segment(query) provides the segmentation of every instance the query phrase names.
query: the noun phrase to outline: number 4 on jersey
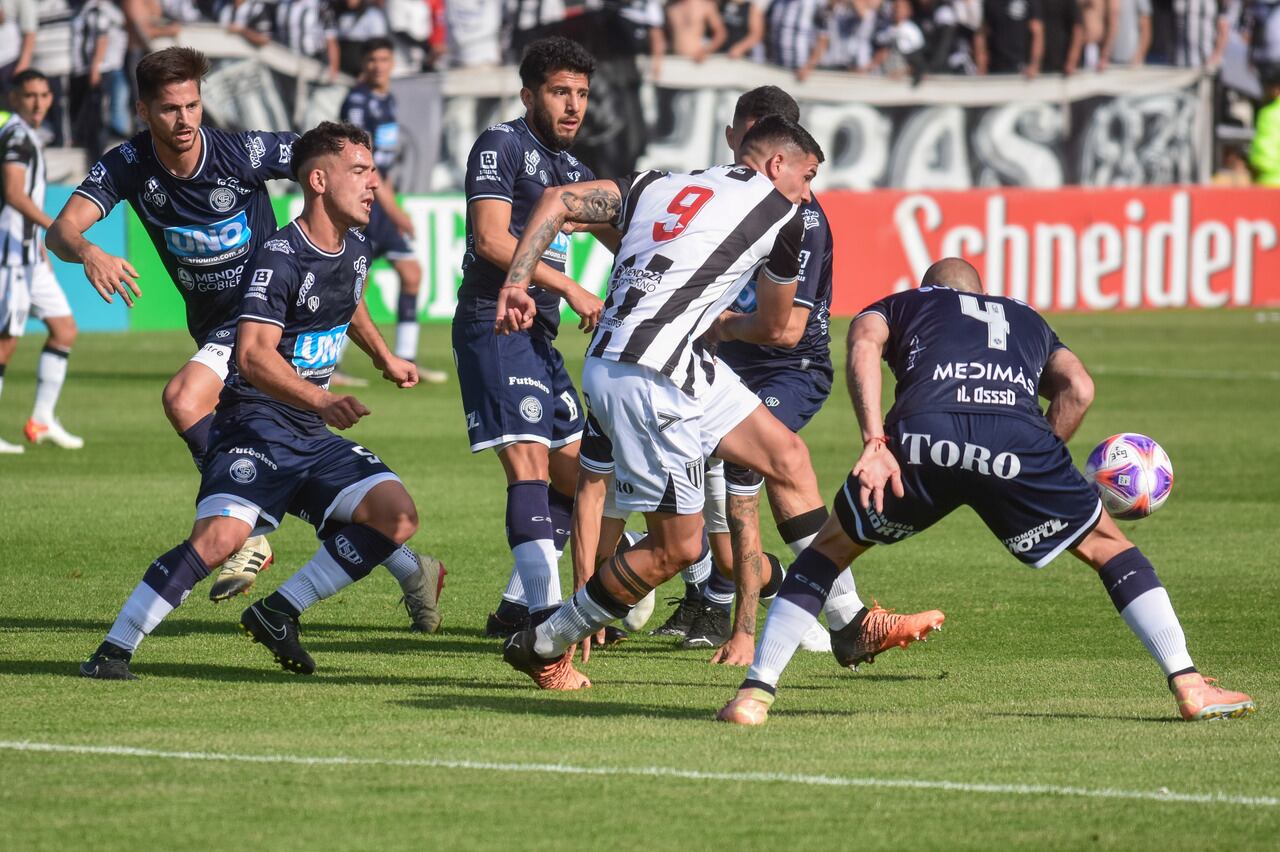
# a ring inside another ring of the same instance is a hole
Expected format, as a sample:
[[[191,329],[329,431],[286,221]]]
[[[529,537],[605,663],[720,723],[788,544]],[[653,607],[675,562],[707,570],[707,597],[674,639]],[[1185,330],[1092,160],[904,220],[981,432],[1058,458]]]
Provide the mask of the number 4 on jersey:
[[[961,294],[959,297],[962,313],[966,316],[979,320],[987,325],[988,335],[988,348],[1004,351],[1007,347],[1007,339],[1011,324],[1005,319],[1003,305],[997,302],[993,302],[984,306],[980,304],[977,298],[973,295]]]
[[[679,190],[665,211],[670,215],[654,223],[652,230],[652,237],[655,242],[667,241],[679,236],[694,217],[714,195],[713,190],[702,186],[688,185]]]

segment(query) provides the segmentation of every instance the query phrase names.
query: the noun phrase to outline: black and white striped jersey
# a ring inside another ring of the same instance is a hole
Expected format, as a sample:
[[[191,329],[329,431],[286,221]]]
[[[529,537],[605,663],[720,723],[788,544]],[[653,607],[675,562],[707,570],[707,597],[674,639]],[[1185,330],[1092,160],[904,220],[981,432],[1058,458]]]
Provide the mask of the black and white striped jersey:
[[[43,148],[36,134],[19,115],[13,113],[0,129],[0,161],[5,167],[14,164],[25,166],[23,192],[39,207],[43,208],[46,185],[46,174]],[[39,227],[15,208],[7,204],[0,205],[0,266],[21,266],[35,264],[39,257]],[[0,198],[4,197],[3,172],[0,172]]]
[[[711,365],[702,358],[701,337],[763,264],[762,275],[784,285],[796,281],[803,222],[796,205],[775,189],[770,179],[746,166],[722,165],[687,174],[644,171],[616,181],[624,201],[616,223],[623,235],[602,315],[587,356],[640,364],[665,374],[689,395],[698,396],[711,380]]]

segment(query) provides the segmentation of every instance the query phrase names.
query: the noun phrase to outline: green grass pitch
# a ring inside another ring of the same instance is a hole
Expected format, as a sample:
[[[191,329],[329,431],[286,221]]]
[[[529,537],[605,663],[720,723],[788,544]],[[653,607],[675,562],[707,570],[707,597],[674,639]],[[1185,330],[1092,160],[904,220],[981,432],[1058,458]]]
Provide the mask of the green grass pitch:
[[[213,606],[202,586],[139,650],[134,684],[88,682],[75,675],[151,559],[180,542],[190,527],[197,475],[159,409],[160,388],[191,350],[183,334],[85,335],[73,356],[60,415],[88,444],[80,453],[37,447],[0,465],[0,849],[48,849],[795,848],[1274,848],[1280,841],[1280,733],[1276,561],[1280,535],[1280,314],[1241,311],[1060,316],[1053,324],[1096,374],[1097,400],[1071,448],[1079,462],[1100,438],[1123,430],[1151,434],[1168,450],[1177,472],[1173,496],[1157,516],[1123,527],[1151,558],[1170,592],[1201,670],[1253,695],[1260,709],[1251,719],[1181,724],[1158,669],[1124,626],[1091,571],[1066,555],[1041,572],[1021,567],[966,509],[909,542],[870,553],[856,566],[862,596],[905,611],[937,606],[949,615],[945,633],[850,675],[823,655],[800,653],[784,678],[772,719],[763,730],[743,730],[711,722],[743,674],[646,635],[594,657],[586,669],[596,686],[575,694],[540,693],[505,665],[481,628],[508,574],[500,467],[492,454],[468,455],[456,383],[402,392],[383,384],[358,393],[374,412],[351,433],[400,472],[421,511],[416,547],[442,556],[449,568],[443,633],[426,638],[407,633],[395,582],[382,570],[306,614],[303,638],[320,666],[311,679],[285,674],[234,628],[243,602]],[[805,433],[826,495],[832,494],[856,455],[856,427],[843,388]],[[39,337],[28,337],[9,368],[0,407],[0,435],[15,441],[30,407]],[[268,593],[315,550],[310,527],[292,517],[273,538],[278,560],[254,592]],[[424,335],[424,362],[447,364],[447,328]],[[567,327],[560,342],[576,372],[583,340]],[[73,747],[67,752],[16,750],[18,741]],[[529,768],[530,763],[581,768],[591,774]],[[846,320],[833,323],[841,358]],[[776,531],[766,529],[766,546],[780,553]]]

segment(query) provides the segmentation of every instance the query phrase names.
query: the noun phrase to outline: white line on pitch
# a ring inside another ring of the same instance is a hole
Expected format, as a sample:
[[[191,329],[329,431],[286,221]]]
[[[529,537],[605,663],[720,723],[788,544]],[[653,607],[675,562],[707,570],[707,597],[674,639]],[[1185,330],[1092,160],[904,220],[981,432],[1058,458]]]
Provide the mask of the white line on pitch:
[[[1280,372],[1270,371],[1241,371],[1184,369],[1134,366],[1109,367],[1105,365],[1089,366],[1090,372],[1096,375],[1124,377],[1191,379],[1266,381],[1280,381]]]
[[[1085,788],[1049,785],[1003,784],[811,775],[761,772],[710,772],[663,767],[589,767],[558,764],[514,763],[440,759],[390,759],[343,756],[305,756],[281,754],[252,755],[206,752],[172,752],[130,747],[78,745],[16,741],[0,741],[0,750],[12,751],[132,757],[190,761],[278,764],[305,766],[355,766],[444,769],[518,773],[536,772],[565,775],[674,778],[682,780],[790,784],[806,786],[934,790],[958,793],[1067,797],[1155,801],[1189,804],[1220,804],[1256,807],[1280,807],[1280,798],[1269,796],[1242,796],[1218,792],[1201,794],[1102,788]]]

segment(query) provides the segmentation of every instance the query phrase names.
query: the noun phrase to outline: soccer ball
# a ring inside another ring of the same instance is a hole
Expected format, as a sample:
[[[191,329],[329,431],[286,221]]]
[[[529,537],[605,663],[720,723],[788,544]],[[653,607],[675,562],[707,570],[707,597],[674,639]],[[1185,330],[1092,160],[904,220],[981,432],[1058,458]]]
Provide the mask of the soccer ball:
[[[1146,436],[1135,433],[1121,433],[1110,437],[1100,443],[1091,453],[1086,464],[1085,475],[1097,492],[1105,508],[1113,518],[1128,520],[1139,519],[1150,515],[1164,504],[1171,492],[1174,476],[1170,459],[1157,442]]]

